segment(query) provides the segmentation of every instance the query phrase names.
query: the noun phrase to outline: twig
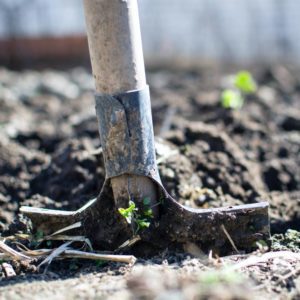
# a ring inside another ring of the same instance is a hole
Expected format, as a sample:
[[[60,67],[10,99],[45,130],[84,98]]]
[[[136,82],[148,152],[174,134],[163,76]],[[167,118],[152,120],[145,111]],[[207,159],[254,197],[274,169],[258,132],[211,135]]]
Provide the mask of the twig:
[[[5,242],[0,241],[0,249],[3,253],[7,255],[13,259],[20,261],[21,260],[31,260],[31,258],[13,249],[4,243]]]
[[[54,250],[52,249],[47,249],[29,250],[29,249],[21,253],[25,254],[31,258],[42,258],[49,255]],[[10,260],[12,259],[11,256],[8,255],[4,253],[0,253],[0,259],[3,260]]]
[[[32,237],[30,236],[32,235],[20,233],[16,233],[15,235],[7,236],[4,238],[5,237],[0,237],[0,240],[4,241],[5,240],[13,241],[21,239],[22,240],[28,240]]]
[[[79,242],[83,242],[91,249],[89,250],[93,250],[92,244],[91,243],[89,239],[84,236],[74,236],[62,235],[58,235],[52,236],[52,235],[44,238],[43,240],[48,241],[70,241]]]
[[[67,247],[74,241],[70,241],[63,244],[57,248],[45,259],[38,265],[37,269],[38,269],[43,265],[47,263],[49,265],[50,265],[53,259],[57,257],[67,249]]]
[[[55,253],[55,256],[51,257],[52,261],[53,259],[72,258],[76,258],[96,260],[101,260],[119,262],[133,264],[136,262],[136,258],[134,256],[130,255],[123,255],[103,254],[95,253],[69,249],[66,249],[62,251],[64,252],[59,251],[59,255],[57,255],[58,252]],[[49,258],[49,254],[54,253],[54,251],[58,249],[58,248],[53,251],[52,249],[44,249],[24,251],[23,253],[31,257],[32,258],[42,258],[48,255],[46,263],[47,262],[49,261],[48,256]],[[10,256],[4,253],[0,253],[0,259],[5,260],[10,260],[11,258]]]
[[[234,249],[238,254],[240,253],[235,244],[233,240],[226,229],[224,225],[222,223],[221,228],[225,234],[228,239],[230,243]]]
[[[136,258],[134,256],[130,255],[122,255],[106,254],[102,254],[90,252],[87,252],[76,250],[71,249],[67,249],[58,256],[60,257],[54,257],[57,258],[79,258],[83,259],[100,260],[119,262],[123,262],[126,263],[133,264],[136,262]],[[49,254],[51,250],[47,249],[41,249],[32,251],[28,252],[25,252],[29,255],[36,256],[44,256]]]
[[[120,255],[102,254],[86,252],[75,250],[68,250],[70,249],[66,250],[62,253],[62,257],[73,258],[89,259],[96,260],[110,261],[127,263],[132,264],[136,263],[136,259],[134,256],[130,255]]]
[[[35,215],[35,214],[47,217],[47,216],[64,217],[73,217],[76,213],[78,211],[71,211],[59,210],[55,210],[43,208],[34,207],[26,206],[21,206],[20,208],[20,212],[23,213],[28,216],[29,215]]]
[[[65,227],[57,231],[46,237],[44,238],[47,239],[48,237],[52,237],[54,236],[70,230],[73,229],[78,228],[82,226],[82,224],[79,220],[79,222],[77,222],[71,225]]]
[[[119,250],[126,247],[130,247],[136,243],[137,242],[141,240],[141,237],[138,235],[137,235],[132,238],[126,241],[121,245],[119,246],[117,250]]]

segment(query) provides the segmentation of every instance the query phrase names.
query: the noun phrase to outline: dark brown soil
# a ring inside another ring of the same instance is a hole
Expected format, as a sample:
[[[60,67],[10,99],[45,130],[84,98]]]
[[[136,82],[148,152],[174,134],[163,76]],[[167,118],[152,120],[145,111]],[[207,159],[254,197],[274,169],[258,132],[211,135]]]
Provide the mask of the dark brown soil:
[[[157,155],[161,177],[166,188],[174,198],[187,205],[200,208],[215,207],[266,200],[270,202],[271,226],[272,233],[284,233],[288,229],[300,230],[300,71],[281,66],[271,68],[253,67],[253,74],[259,84],[257,94],[248,97],[242,109],[237,111],[224,109],[220,104],[220,94],[232,72],[214,69],[190,71],[166,70],[153,70],[148,73],[148,81],[151,88],[153,117],[157,142]],[[92,78],[86,70],[78,68],[63,72],[47,71],[39,72],[35,71],[13,72],[4,69],[0,69],[0,232],[8,229],[17,215],[20,205],[73,210],[79,208],[90,199],[96,197],[104,181],[104,171],[94,107]],[[79,262],[77,275],[88,276],[99,269]],[[61,264],[54,264],[53,268],[60,278],[73,278],[74,272],[61,270]],[[295,291],[296,286],[294,281],[290,288],[287,282],[279,292],[271,288],[269,292],[280,295],[288,291]],[[102,270],[99,276],[112,269],[112,277],[118,276],[120,266],[112,264]],[[242,283],[236,291],[236,295],[225,299],[243,299],[238,292],[245,288]],[[139,297],[134,287],[135,277],[127,282],[132,293]],[[38,275],[26,275],[21,281],[40,279],[44,280]],[[186,257],[180,258],[176,255],[173,263],[180,267]],[[176,289],[185,289],[176,276]],[[18,274],[27,274],[26,267],[19,267]],[[168,291],[168,282],[161,288],[162,293]],[[0,279],[0,287],[10,283]],[[188,286],[193,286],[195,281],[188,279]],[[123,290],[124,286],[115,287],[116,291]],[[44,275],[47,280],[53,280],[50,275]],[[173,260],[171,254],[164,259]],[[91,293],[91,298],[98,296]],[[6,289],[8,300],[10,294]],[[16,278],[13,285],[18,283]]]

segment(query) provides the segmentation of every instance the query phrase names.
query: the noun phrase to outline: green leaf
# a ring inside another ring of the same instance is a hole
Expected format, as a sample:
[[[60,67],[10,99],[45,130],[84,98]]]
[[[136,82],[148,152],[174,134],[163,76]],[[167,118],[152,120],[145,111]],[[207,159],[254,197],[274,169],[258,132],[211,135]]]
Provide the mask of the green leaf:
[[[143,213],[144,216],[149,218],[153,218],[153,212],[151,208],[144,210]]]
[[[250,72],[246,71],[241,71],[236,74],[234,82],[235,87],[241,91],[242,92],[248,94],[256,92],[257,88],[257,86]]]
[[[121,215],[125,218],[126,218],[127,222],[130,223],[131,223],[131,222],[133,215],[134,211],[137,210],[137,209],[134,202],[133,201],[129,201],[129,207],[125,209],[126,208],[119,208],[118,210]]]
[[[221,103],[223,107],[229,109],[229,108],[234,109],[238,109],[242,107],[244,103],[244,100],[240,92],[234,90],[228,89],[227,89],[223,91],[221,97]]]
[[[150,222],[145,219],[137,219],[136,222],[138,226],[139,229],[148,228],[150,226]]]

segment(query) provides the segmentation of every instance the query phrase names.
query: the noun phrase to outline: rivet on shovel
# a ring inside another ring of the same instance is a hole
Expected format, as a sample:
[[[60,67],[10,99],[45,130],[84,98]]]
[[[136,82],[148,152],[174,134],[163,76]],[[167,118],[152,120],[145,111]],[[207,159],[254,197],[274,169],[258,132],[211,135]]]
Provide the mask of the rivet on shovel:
[[[72,230],[70,234],[87,236],[94,246],[103,249],[115,249],[134,235],[132,228],[118,212],[119,207],[128,207],[129,200],[133,201],[138,209],[142,209],[143,199],[147,199],[153,210],[153,219],[150,226],[140,232],[141,242],[160,248],[189,243],[193,243],[203,250],[219,248],[223,254],[232,251],[232,242],[240,250],[251,250],[257,241],[269,239],[268,203],[264,202],[231,207],[208,209],[193,209],[182,206],[169,195],[161,183],[156,162],[149,89],[146,83],[138,13],[137,0],[84,0],[87,31],[91,61],[96,88],[96,110],[106,171],[106,179],[99,196],[77,211],[61,211],[27,207],[21,207],[21,212],[31,218],[34,225],[46,233],[50,233],[77,222],[81,222],[82,227]]]

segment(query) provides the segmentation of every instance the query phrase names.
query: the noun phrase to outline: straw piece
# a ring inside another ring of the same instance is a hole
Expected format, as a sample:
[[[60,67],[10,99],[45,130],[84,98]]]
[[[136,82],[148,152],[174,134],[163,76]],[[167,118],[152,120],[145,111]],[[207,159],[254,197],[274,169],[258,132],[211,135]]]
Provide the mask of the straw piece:
[[[44,238],[43,240],[51,241],[55,241],[55,240],[59,241],[59,240],[79,242],[85,242],[92,251],[93,249],[93,248],[90,240],[84,236],[74,236],[62,235],[58,235],[52,236],[52,235]]]
[[[77,222],[71,225],[65,227],[59,230],[58,230],[50,235],[50,236],[45,237],[46,240],[48,238],[46,237],[51,237],[67,231],[77,228],[79,228],[83,225],[82,224],[79,220],[79,222]]]
[[[5,242],[0,241],[0,249],[1,251],[12,259],[20,261],[21,260],[31,260],[31,258],[15,250],[4,243]]]
[[[39,264],[37,268],[39,269],[42,265],[47,264],[49,265],[52,261],[53,259],[57,257],[67,249],[67,247],[74,241],[70,241],[63,244],[57,248],[45,259]]]
[[[141,240],[141,237],[138,235],[137,235],[132,238],[126,241],[122,244],[119,246],[117,250],[119,250],[126,247],[130,247],[136,243],[137,242]]]
[[[66,248],[66,244],[72,243],[70,242],[64,244],[60,247],[55,249],[54,251],[51,249],[43,249],[24,251],[23,253],[33,258],[41,258],[47,256],[47,257],[39,266],[39,267],[47,262],[51,263],[52,259],[74,258],[109,261],[120,262],[131,264],[135,264],[137,258],[131,255],[124,255],[102,254],[69,249]],[[0,253],[0,259],[7,260],[11,259],[11,257],[4,253]]]
[[[67,250],[66,249],[62,255],[63,257],[74,258],[89,259],[96,260],[111,261],[118,262],[122,262],[132,264],[136,263],[137,258],[131,255],[122,255],[102,254],[94,253],[75,250],[71,250]]]
[[[223,224],[222,223],[221,228],[228,239],[233,248],[237,253],[238,254],[240,253],[235,244],[233,240]]]

